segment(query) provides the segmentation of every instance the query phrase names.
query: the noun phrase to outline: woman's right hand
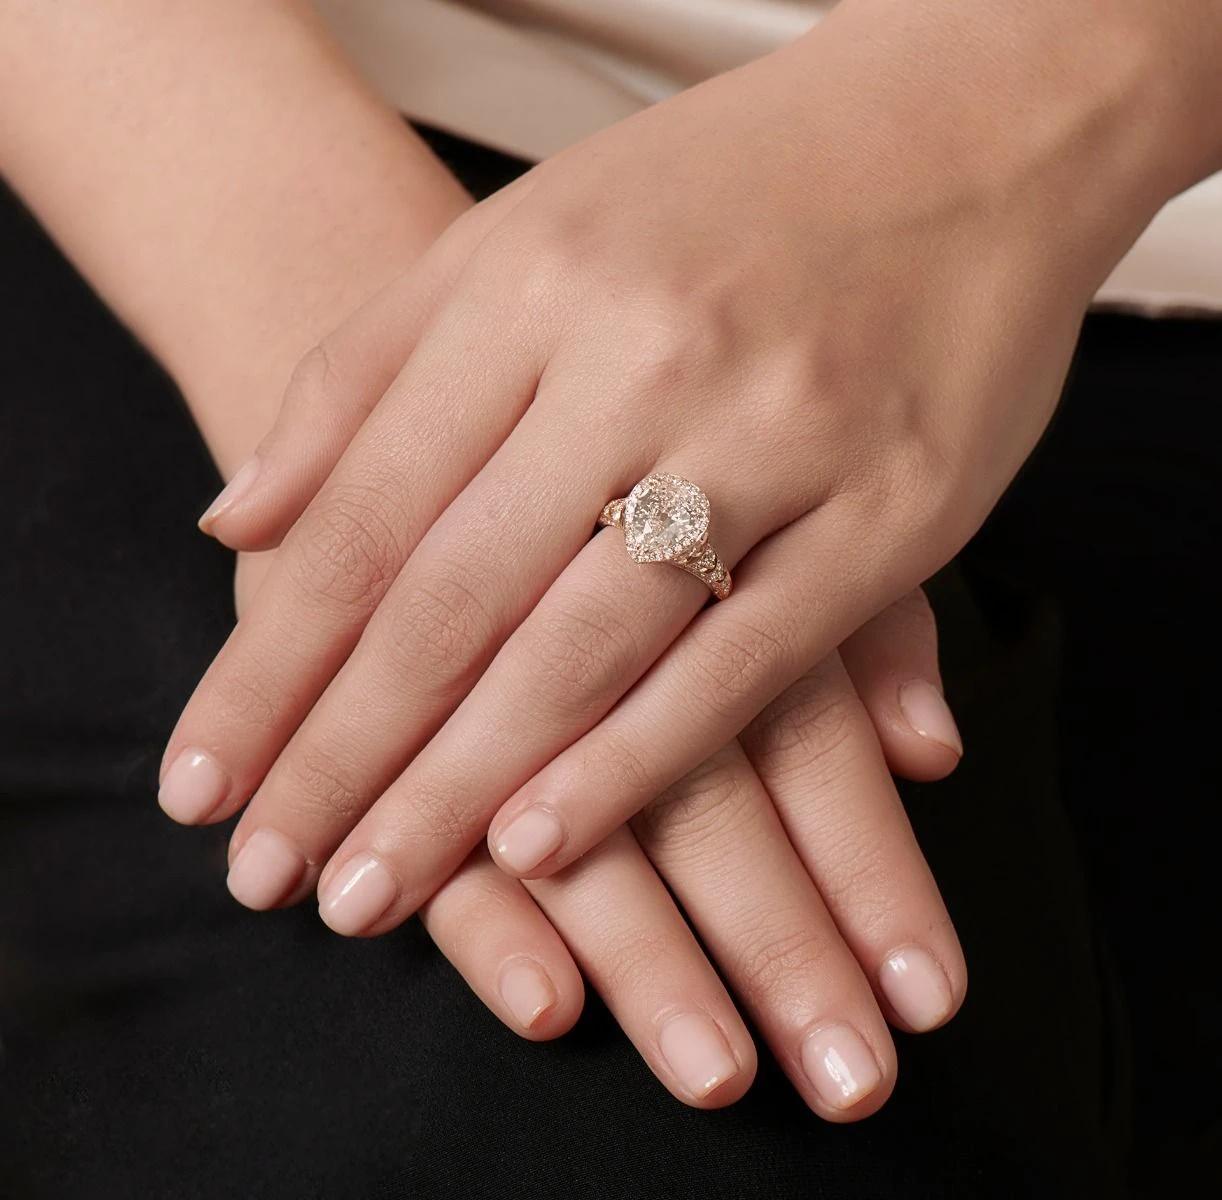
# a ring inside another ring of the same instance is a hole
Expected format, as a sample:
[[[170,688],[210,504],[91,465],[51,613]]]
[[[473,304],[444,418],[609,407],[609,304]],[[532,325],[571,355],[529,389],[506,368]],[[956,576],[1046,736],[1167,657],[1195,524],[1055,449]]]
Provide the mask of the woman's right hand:
[[[757,1053],[738,1010],[750,1020],[807,1105],[826,1120],[851,1121],[872,1114],[888,1099],[897,1075],[896,1053],[887,1022],[914,1033],[936,1028],[956,1012],[966,989],[966,967],[952,924],[892,784],[883,749],[924,777],[947,772],[958,760],[953,722],[937,730],[953,747],[920,737],[899,710],[886,714],[878,707],[910,690],[914,723],[939,708],[934,625],[923,595],[917,593],[864,628],[845,649],[854,676],[835,654],[778,699],[745,734],[673,787],[621,830],[560,874],[521,882],[500,871],[482,845],[421,911],[427,930],[484,1002],[514,1030],[540,1040],[567,1031],[582,1008],[581,974],[592,984],[660,1081],[682,1102],[710,1109],[738,1100],[752,1084]]]
[[[499,870],[481,845],[420,911],[428,932],[481,999],[510,1029],[535,1041],[560,1036],[574,1024],[582,1008],[584,973],[659,1079],[681,1101],[704,1109],[740,1099],[752,1082],[757,1053],[734,1000],[752,1021],[808,1106],[829,1121],[855,1120],[879,1109],[896,1079],[896,1054],[886,1024],[919,1033],[947,1021],[964,998],[967,970],[949,917],[913,836],[887,769],[926,781],[949,774],[962,752],[955,726],[941,696],[934,620],[919,590],[866,625],[841,650],[787,691],[737,740],[674,786],[623,829],[564,871],[545,879],[519,882]],[[243,554],[238,587],[239,608],[256,583],[260,560]],[[234,890],[249,904],[261,898],[244,892],[240,864],[234,863]]]

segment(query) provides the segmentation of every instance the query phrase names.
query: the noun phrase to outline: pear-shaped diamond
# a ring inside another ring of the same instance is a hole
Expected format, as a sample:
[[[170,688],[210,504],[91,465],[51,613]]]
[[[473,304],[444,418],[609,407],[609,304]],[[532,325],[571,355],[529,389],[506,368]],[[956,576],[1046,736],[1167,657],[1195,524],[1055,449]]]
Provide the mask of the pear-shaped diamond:
[[[693,484],[675,475],[658,473],[646,477],[633,488],[626,500],[623,517],[626,544],[630,556],[638,563],[672,561],[685,555],[704,543],[708,533],[710,514],[709,501],[703,492]]]

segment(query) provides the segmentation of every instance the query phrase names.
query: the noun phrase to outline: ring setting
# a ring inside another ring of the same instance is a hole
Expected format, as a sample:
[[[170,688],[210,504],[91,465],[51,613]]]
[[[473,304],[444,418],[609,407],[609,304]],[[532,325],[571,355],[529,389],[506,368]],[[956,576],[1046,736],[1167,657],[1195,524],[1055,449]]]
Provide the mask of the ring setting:
[[[598,524],[623,529],[628,555],[637,563],[668,563],[681,568],[704,582],[718,599],[725,599],[730,594],[732,583],[730,573],[708,542],[711,508],[708,498],[700,488],[682,477],[667,473],[653,473],[636,484],[627,497],[611,501],[604,508]]]

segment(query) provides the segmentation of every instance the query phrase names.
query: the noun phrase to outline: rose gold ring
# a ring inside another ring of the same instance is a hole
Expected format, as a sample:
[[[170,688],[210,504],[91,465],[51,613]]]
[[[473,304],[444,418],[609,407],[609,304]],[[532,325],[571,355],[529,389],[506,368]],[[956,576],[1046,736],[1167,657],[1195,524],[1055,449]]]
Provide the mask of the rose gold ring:
[[[654,473],[641,480],[625,498],[613,500],[604,507],[599,519],[599,525],[614,526],[623,530],[628,554],[637,563],[665,562],[681,568],[702,581],[719,600],[727,598],[733,588],[730,572],[707,541],[712,508],[705,493],[689,481],[672,474]]]

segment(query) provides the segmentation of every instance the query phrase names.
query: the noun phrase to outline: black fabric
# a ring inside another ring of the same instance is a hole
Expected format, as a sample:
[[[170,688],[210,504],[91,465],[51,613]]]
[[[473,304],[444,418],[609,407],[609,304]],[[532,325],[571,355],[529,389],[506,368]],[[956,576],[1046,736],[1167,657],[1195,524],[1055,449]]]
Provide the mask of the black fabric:
[[[1221,325],[1091,318],[1066,406],[1048,441],[981,536],[935,586],[948,686],[970,753],[952,781],[905,794],[962,935],[973,974],[968,1004],[949,1029],[922,1039],[900,1037],[901,1083],[884,1113],[856,1127],[830,1127],[807,1113],[771,1065],[743,1103],[711,1115],[682,1108],[662,1090],[594,999],[573,1035],[544,1046],[524,1044],[487,1014],[416,926],[370,942],[329,935],[310,908],[261,916],[239,909],[223,888],[226,829],[180,830],[162,816],[153,799],[157,759],[174,718],[231,623],[231,558],[192,527],[219,482],[172,386],[106,312],[14,202],[0,203],[0,583],[0,1039],[0,1197],[769,1197],[1118,1196],[1170,1162],[1188,1170],[1218,1121],[1208,1063],[1217,1063],[1216,1001],[1204,972],[1209,946],[1184,916],[1208,911],[1209,867],[1190,826],[1211,798],[1208,680],[1196,672],[1216,603],[1195,565],[1214,537],[1217,416],[1208,403],[1222,374]],[[455,165],[504,172],[514,165],[438,141]]]

